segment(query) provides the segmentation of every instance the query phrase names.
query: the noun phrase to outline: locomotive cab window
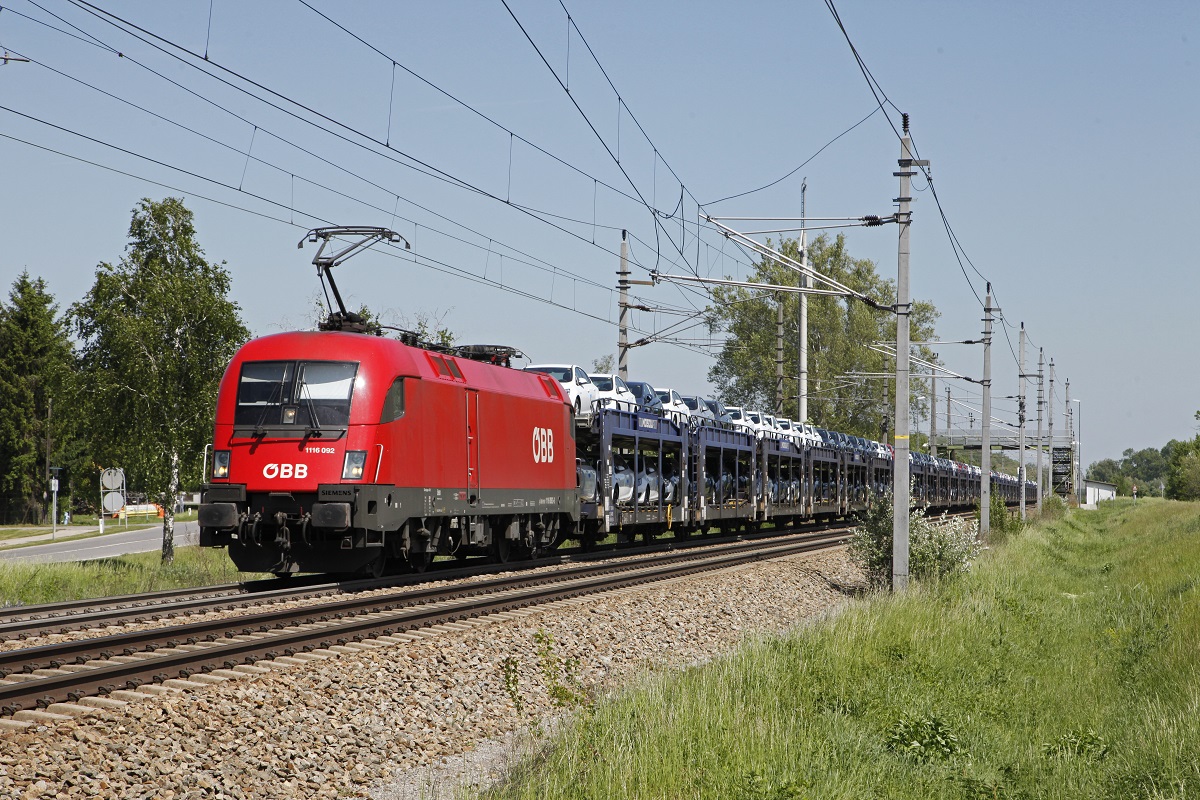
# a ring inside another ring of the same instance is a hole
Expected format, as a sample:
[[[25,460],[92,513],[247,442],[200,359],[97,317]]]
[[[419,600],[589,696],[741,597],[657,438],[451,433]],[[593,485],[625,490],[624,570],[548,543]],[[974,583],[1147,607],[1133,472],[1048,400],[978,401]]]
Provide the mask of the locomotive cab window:
[[[243,363],[239,383],[234,424],[258,427],[290,427],[305,428],[344,427],[348,425],[353,391],[358,366],[356,362],[300,361],[269,361]]]

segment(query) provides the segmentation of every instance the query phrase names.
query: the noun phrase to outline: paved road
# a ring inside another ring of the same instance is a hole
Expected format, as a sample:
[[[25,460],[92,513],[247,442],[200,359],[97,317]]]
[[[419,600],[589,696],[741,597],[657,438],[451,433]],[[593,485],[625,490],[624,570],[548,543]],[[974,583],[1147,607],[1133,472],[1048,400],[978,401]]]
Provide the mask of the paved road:
[[[56,562],[79,561],[113,557],[125,554],[160,550],[162,542],[162,528],[160,523],[154,527],[125,530],[71,542],[48,543],[0,551],[0,560],[30,562]],[[198,525],[195,521],[188,522],[176,521],[175,526],[175,546],[198,544]]]

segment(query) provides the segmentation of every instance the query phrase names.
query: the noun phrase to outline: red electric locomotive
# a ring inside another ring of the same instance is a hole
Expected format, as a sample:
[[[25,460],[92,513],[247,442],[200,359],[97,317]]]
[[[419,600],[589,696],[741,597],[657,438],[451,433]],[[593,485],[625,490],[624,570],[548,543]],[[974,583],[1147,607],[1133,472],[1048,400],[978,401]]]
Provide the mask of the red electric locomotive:
[[[579,517],[573,418],[562,388],[551,378],[474,360],[505,348],[464,348],[440,353],[368,333],[327,330],[278,334],[250,341],[239,350],[222,378],[218,399],[212,474],[199,511],[200,546],[226,546],[240,571],[381,574],[388,559],[403,559],[422,570],[436,554],[487,554],[506,561],[514,547],[527,554],[550,546],[573,531]],[[354,317],[344,309],[330,318],[336,326]]]

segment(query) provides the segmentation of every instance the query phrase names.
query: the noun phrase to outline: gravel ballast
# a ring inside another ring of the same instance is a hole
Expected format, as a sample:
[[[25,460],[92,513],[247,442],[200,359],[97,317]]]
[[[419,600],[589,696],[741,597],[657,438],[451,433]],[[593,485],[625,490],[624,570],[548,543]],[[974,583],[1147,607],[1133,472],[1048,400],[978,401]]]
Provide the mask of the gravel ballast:
[[[264,662],[222,682],[183,691],[162,690],[150,697],[117,693],[126,705],[0,734],[0,796],[26,798],[277,798],[371,796],[381,799],[452,797],[456,787],[493,781],[529,744],[522,734],[532,726],[547,732],[563,712],[544,676],[548,658],[558,667],[562,686],[594,694],[612,691],[649,671],[701,663],[734,648],[749,635],[782,632],[837,608],[847,599],[843,588],[861,586],[861,576],[841,549],[812,555],[797,556],[615,592],[369,642],[310,657]]]

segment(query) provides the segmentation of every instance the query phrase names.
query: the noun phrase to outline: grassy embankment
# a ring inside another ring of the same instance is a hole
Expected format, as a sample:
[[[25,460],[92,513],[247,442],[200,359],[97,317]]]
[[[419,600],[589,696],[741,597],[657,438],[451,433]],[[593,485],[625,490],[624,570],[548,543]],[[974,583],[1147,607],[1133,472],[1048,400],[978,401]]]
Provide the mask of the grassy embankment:
[[[582,711],[571,727],[493,796],[531,798],[923,798],[1197,798],[1200,789],[1200,505],[1143,501],[1136,506],[1126,502],[1032,527],[984,556],[969,577],[916,589],[903,597],[874,596],[831,620],[785,638],[750,644],[732,657],[679,674],[658,675],[620,697]]]
[[[270,576],[237,572],[225,549],[190,547],[177,547],[174,563],[169,566],[162,565],[160,552],[156,551],[81,562],[45,563],[36,564],[0,562],[0,606],[47,603],[65,600],[122,595],[167,589],[209,586]]]

